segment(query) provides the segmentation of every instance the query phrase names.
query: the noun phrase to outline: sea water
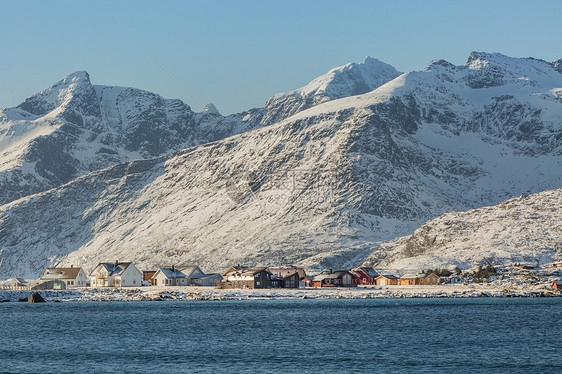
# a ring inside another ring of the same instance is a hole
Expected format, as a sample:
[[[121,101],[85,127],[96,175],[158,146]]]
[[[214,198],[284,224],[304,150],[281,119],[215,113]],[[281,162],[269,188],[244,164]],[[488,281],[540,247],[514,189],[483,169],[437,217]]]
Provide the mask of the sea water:
[[[18,303],[0,303],[0,372],[13,373],[243,373],[400,373],[439,372],[456,373],[562,373],[562,326],[560,322],[562,298],[542,299],[400,299],[378,300],[292,300],[145,302],[71,302],[36,304]]]

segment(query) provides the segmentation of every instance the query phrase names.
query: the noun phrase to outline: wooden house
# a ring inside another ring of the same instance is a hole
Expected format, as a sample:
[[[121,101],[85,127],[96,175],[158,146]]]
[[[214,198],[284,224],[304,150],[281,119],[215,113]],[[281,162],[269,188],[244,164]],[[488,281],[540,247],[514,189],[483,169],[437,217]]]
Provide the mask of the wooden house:
[[[272,274],[265,268],[247,268],[242,269],[227,271],[220,282],[219,288],[232,289],[255,289],[270,288],[272,285]]]
[[[328,270],[321,273],[313,278],[312,283],[312,287],[352,287],[358,285],[354,280],[354,276],[348,271],[341,270],[337,271]]]
[[[130,262],[120,262],[116,261],[115,263],[101,263],[96,266],[89,275],[91,287],[129,287],[140,286],[142,282],[142,272],[138,270],[134,264]]]
[[[272,288],[300,288],[300,279],[306,277],[305,270],[301,268],[291,267],[289,268],[270,268],[266,269],[272,274]]]
[[[390,274],[386,274],[384,275],[380,275],[380,276],[376,278],[376,284],[380,286],[394,285],[398,285],[398,277],[395,276]]]
[[[552,287],[557,290],[562,290],[562,279],[557,279],[559,280],[553,280],[552,283]]]
[[[424,278],[422,279],[422,283],[420,284],[427,285],[435,285],[439,284],[440,279],[439,275],[438,277],[435,273],[429,273],[431,274],[426,274]]]
[[[375,279],[381,275],[381,274],[374,270],[375,269],[364,267],[357,267],[359,268],[352,269],[351,272],[353,274],[357,277],[357,283],[361,285],[372,285],[376,284]]]
[[[43,283],[55,280],[58,280],[62,282],[52,282],[54,288],[55,287],[65,289],[81,287],[86,287],[88,282],[88,278],[85,272],[81,267],[76,267],[72,266],[65,268],[46,268],[43,272],[40,278],[40,282],[44,282]]]
[[[424,274],[417,274],[411,273],[409,274],[405,274],[399,278],[399,285],[418,285],[422,284],[424,278]]]

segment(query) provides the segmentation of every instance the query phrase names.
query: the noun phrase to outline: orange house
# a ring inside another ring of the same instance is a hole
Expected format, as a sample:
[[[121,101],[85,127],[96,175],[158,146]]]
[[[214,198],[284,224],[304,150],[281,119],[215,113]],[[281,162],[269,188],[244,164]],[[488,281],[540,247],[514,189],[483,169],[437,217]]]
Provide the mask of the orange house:
[[[404,276],[400,277],[399,282],[400,285],[418,285],[422,284],[424,278],[422,275],[414,274],[405,274]]]
[[[429,273],[431,274],[425,276],[422,280],[422,283],[420,284],[427,285],[436,285],[438,284],[440,279],[436,274],[432,273]]]
[[[375,279],[376,283],[376,285],[382,286],[389,285],[398,285],[398,279],[396,276],[392,275],[381,275]]]

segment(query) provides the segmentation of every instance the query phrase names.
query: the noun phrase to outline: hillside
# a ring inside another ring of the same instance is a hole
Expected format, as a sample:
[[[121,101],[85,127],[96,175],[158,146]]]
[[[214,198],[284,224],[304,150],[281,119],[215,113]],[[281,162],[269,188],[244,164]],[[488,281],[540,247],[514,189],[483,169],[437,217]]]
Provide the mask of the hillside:
[[[250,265],[275,265],[296,264],[319,267],[340,267],[362,263],[379,243],[412,233],[418,226],[444,213],[493,205],[512,196],[558,188],[562,185],[562,102],[560,98],[562,78],[558,62],[512,58],[498,54],[472,53],[465,65],[456,66],[438,59],[421,71],[406,73],[365,94],[330,100],[299,112],[275,124],[157,158],[121,164],[83,176],[67,184],[0,207],[0,277],[36,274],[45,264],[82,264],[89,268],[98,261],[133,260],[143,267],[174,263],[198,263],[207,270],[219,270],[235,262]]]
[[[562,188],[529,195],[523,195],[509,199],[497,205],[460,212],[447,213],[424,224],[411,235],[384,243],[366,260],[365,265],[387,268],[402,269],[424,269],[440,267],[451,268],[458,266],[463,269],[478,266],[521,263],[535,265],[559,261],[562,257]]]

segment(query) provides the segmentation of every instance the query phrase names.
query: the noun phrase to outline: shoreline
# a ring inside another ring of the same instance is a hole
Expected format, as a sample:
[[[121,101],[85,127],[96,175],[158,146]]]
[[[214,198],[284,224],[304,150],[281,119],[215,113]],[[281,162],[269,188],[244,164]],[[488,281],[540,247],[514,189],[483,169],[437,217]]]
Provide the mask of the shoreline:
[[[183,286],[123,288],[116,289],[110,288],[87,288],[63,290],[0,290],[0,302],[16,302],[20,299],[27,298],[34,292],[39,292],[47,302],[92,301],[180,301],[184,300],[203,301],[248,300],[286,300],[309,299],[391,299],[414,298],[479,298],[484,297],[501,298],[516,297],[520,298],[541,297],[562,297],[562,292],[549,288],[544,285],[532,286],[503,287],[498,285],[476,284],[453,284],[433,286],[393,286],[371,287],[335,288],[273,289],[217,289],[213,287],[203,287]]]

